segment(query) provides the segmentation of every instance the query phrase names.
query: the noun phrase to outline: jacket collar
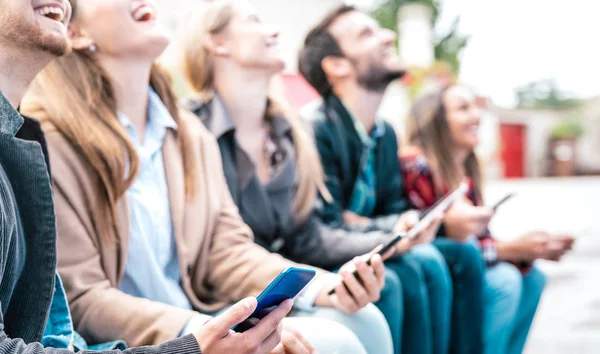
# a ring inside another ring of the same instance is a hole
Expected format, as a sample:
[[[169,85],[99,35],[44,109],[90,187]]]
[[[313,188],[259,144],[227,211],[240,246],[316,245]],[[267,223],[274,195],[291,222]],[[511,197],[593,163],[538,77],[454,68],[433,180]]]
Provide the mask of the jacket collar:
[[[350,131],[354,131],[356,135],[365,146],[371,146],[376,145],[376,141],[385,134],[385,125],[381,119],[376,119],[372,131],[368,132],[366,130],[360,121],[355,118],[341,100],[336,96],[332,94],[327,98],[329,107],[340,117],[345,127]]]
[[[24,120],[21,116],[12,106],[0,91],[0,134],[8,135],[14,137],[19,130],[23,124]]]

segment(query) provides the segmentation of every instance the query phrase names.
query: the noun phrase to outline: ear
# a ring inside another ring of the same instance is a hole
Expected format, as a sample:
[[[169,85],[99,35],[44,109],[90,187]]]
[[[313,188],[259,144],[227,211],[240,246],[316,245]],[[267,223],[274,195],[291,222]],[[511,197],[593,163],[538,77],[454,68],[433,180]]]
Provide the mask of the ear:
[[[321,61],[321,66],[325,74],[330,77],[335,78],[339,78],[346,77],[350,75],[352,71],[352,66],[350,62],[347,58],[332,56],[327,56]]]
[[[204,48],[208,50],[208,51],[216,56],[224,57],[228,57],[230,54],[230,50],[227,46],[225,40],[220,36],[209,34],[203,40],[203,44]]]
[[[81,29],[77,24],[69,24],[68,29],[68,35],[72,45],[72,49],[81,51],[89,49],[94,43],[94,40],[88,35],[86,31]]]

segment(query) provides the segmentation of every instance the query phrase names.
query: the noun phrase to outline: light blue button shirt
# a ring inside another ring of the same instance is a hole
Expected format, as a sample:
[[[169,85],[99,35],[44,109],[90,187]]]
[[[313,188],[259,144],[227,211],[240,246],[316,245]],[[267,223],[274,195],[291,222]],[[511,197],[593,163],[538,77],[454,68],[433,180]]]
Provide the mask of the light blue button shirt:
[[[168,129],[177,129],[177,125],[158,95],[150,88],[149,93],[147,116],[148,121],[143,141],[129,119],[124,114],[119,114],[119,120],[126,130],[134,145],[140,160],[140,169],[137,178],[127,192],[130,215],[130,241],[124,276],[119,286],[120,290],[130,295],[164,303],[181,308],[191,309],[191,305],[180,284],[181,276],[174,234],[162,150],[163,142]]]

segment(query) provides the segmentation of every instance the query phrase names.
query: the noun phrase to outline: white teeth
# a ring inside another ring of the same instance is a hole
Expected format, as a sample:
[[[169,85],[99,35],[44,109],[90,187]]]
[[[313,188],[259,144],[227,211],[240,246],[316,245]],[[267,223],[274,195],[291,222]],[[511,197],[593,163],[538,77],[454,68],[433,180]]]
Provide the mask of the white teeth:
[[[57,7],[51,7],[47,6],[41,8],[35,11],[39,14],[46,17],[51,14],[56,15],[56,16],[51,17],[54,19],[61,22],[64,20],[64,16],[65,16],[64,12],[61,8]]]
[[[134,13],[134,20],[139,21],[145,17],[145,16],[150,14],[153,19],[154,15],[154,11],[151,7],[147,6],[144,6],[142,7]]]

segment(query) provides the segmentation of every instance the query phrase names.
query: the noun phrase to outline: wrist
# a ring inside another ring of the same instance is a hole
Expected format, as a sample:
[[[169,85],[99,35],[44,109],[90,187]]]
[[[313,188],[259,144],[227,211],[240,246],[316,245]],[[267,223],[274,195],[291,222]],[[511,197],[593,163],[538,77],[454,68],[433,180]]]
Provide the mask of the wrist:
[[[315,311],[315,307],[331,307],[331,300],[328,293],[339,281],[337,275],[330,273],[326,273],[317,276],[301,293],[295,300],[295,308],[309,312]]]
[[[316,307],[332,307],[332,304],[331,299],[329,293],[331,291],[331,287],[329,287],[325,286],[321,291],[317,297],[315,298],[314,305]]]
[[[399,255],[409,252],[412,247],[411,241],[407,239],[403,239],[397,244],[396,249],[396,254]]]
[[[514,246],[511,242],[497,242],[496,248],[497,248],[498,259],[502,261],[513,261],[518,259],[519,258],[517,249]]]

